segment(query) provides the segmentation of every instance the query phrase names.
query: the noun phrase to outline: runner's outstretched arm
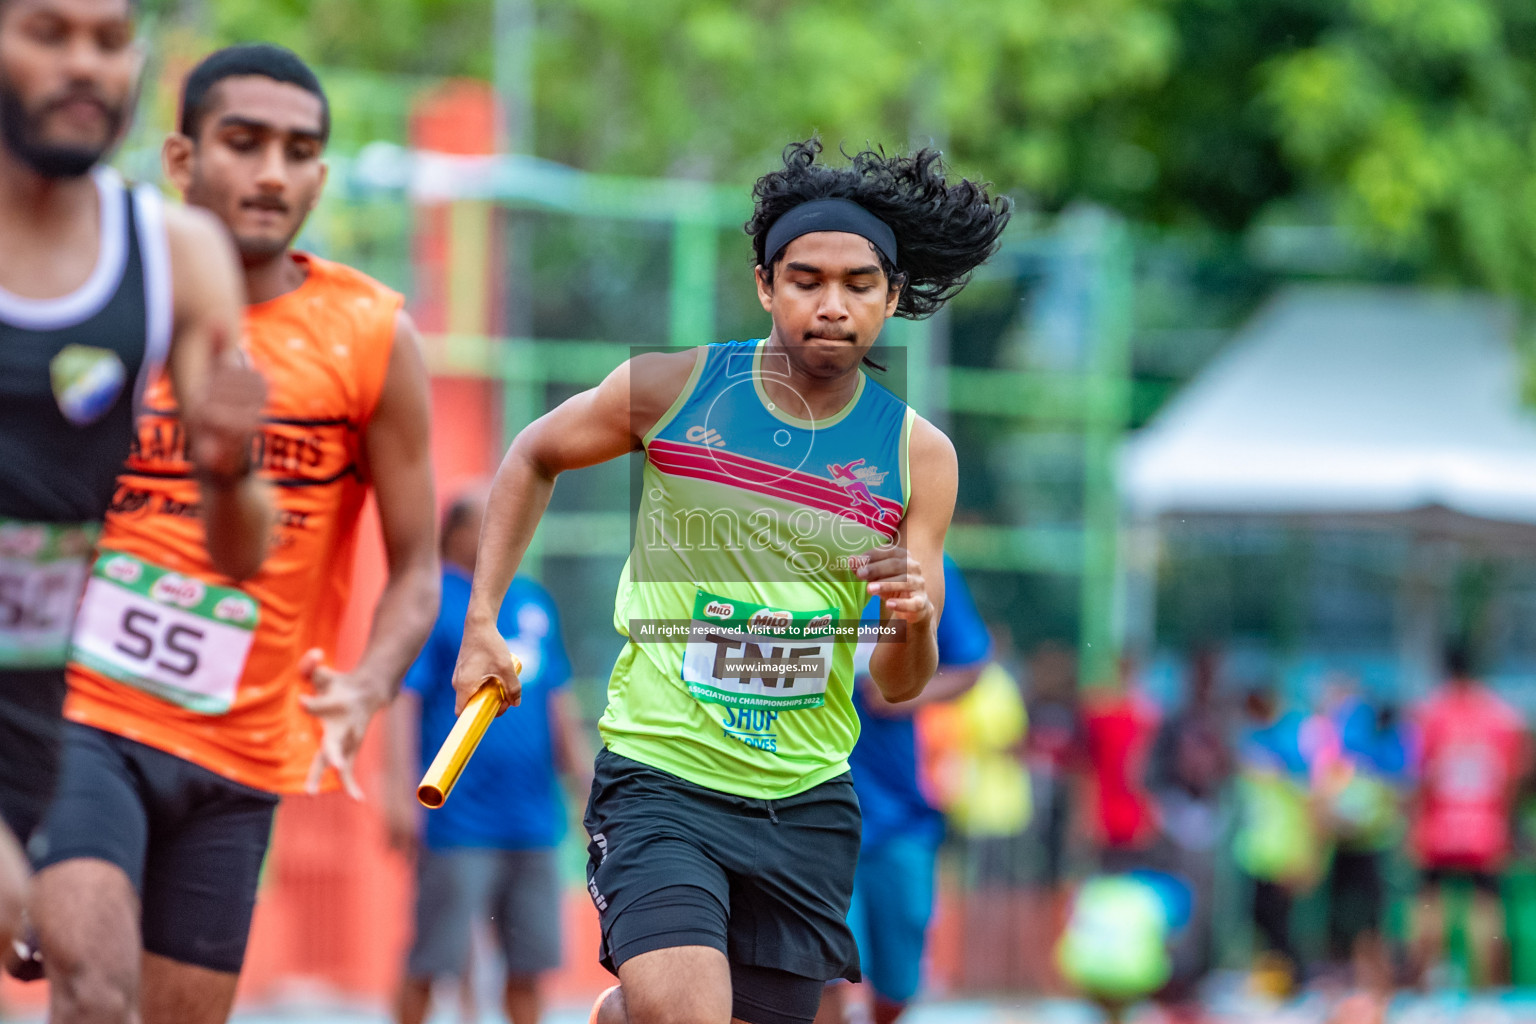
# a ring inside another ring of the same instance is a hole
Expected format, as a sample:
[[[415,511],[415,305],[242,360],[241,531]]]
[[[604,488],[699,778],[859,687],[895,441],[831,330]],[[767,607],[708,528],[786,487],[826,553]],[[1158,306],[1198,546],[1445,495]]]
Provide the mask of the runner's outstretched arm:
[[[918,416],[911,432],[909,464],[911,495],[898,544],[874,549],[859,575],[868,581],[870,594],[881,598],[881,622],[905,620],[905,639],[900,642],[878,642],[870,660],[870,675],[888,702],[898,703],[916,698],[931,679],[939,663],[936,628],[944,603],[943,544],[954,509],[958,484],[957,458],[952,442],[934,426]]]
[[[255,473],[251,460],[253,436],[259,430],[266,391],[264,380],[244,359],[239,349],[244,292],[227,232],[209,213],[185,207],[166,205],[165,214],[173,281],[173,325],[168,367],[189,441],[189,455],[199,480],[201,512],[210,562],[218,572],[238,581],[256,574],[264,560],[275,519],[267,486]]]
[[[639,355],[618,366],[599,386],[574,396],[518,432],[496,474],[484,517],[463,640],[453,678],[459,711],[490,674],[505,681],[509,706],[520,702],[520,687],[505,644],[495,626],[500,606],[547,506],[556,478],[561,472],[602,463],[639,449],[644,436],[680,393],[699,356],[697,350]]]
[[[898,705],[887,701],[877,685],[865,684],[863,695],[868,711],[878,716],[908,717],[931,704],[948,702],[965,694],[974,686],[983,671],[991,662],[991,658],[968,665],[952,666],[941,665],[919,695]]]
[[[336,768],[349,792],[360,798],[361,792],[352,776],[352,764],[372,716],[392,701],[408,668],[422,648],[436,618],[440,594],[440,582],[430,450],[430,409],[428,377],[416,327],[404,311],[397,315],[394,341],[383,390],[364,437],[367,471],[377,499],[389,577],[377,604],[366,647],[356,667],[343,674],[319,664],[324,652],[310,651],[301,667],[315,684],[315,696],[304,698],[304,706],[322,722],[322,742],[310,778],[311,789],[317,786],[325,766]]]

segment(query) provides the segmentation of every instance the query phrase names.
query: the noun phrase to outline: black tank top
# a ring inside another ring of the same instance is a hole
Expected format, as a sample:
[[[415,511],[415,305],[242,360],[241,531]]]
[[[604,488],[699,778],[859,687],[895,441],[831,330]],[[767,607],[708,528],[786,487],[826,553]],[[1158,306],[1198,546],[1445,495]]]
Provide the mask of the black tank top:
[[[93,523],[103,519],[130,446],[137,404],[150,377],[164,361],[172,326],[170,269],[161,198],[149,185],[128,189],[114,171],[103,167],[93,172],[101,205],[100,240],[95,270],[81,287],[60,299],[30,300],[0,290],[0,518],[38,523]]]

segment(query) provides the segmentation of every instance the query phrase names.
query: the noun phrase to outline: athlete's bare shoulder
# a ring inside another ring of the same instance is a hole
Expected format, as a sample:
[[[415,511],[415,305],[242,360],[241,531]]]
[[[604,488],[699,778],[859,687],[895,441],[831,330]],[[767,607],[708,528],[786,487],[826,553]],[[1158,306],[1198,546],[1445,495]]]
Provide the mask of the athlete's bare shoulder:
[[[627,388],[632,427],[635,436],[640,437],[649,431],[671,407],[683,390],[706,351],[702,347],[671,352],[655,352],[636,355],[619,368],[623,376],[622,384]]]
[[[914,411],[914,420],[909,441],[909,451],[915,479],[921,470],[953,473],[957,471],[957,452],[951,439],[938,427]]]
[[[666,396],[665,408],[676,398],[691,375],[698,360],[703,357],[704,348],[692,348],[671,352],[653,352],[636,355],[628,361],[630,384],[635,387],[649,392],[654,391]]]
[[[950,438],[934,424],[915,413],[908,445],[908,471],[911,484],[911,499],[908,509],[909,520],[925,521],[936,527],[941,539],[952,515],[958,488],[958,461],[956,449]]]

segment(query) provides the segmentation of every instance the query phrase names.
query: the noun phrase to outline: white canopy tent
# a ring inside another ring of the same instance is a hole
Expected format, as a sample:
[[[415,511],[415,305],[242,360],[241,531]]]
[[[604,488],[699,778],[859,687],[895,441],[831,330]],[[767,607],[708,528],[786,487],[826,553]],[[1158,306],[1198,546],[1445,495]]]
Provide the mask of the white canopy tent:
[[[1384,289],[1311,287],[1288,290],[1262,311],[1217,360],[1126,446],[1122,468],[1123,493],[1139,517],[1171,514],[1386,515],[1445,509],[1481,520],[1536,527],[1536,415],[1519,401],[1522,376],[1511,345],[1512,319],[1504,306],[1485,298]]]
[[[1423,541],[1457,542],[1512,552],[1536,552],[1536,414],[1521,402],[1522,373],[1512,346],[1514,320],[1507,306],[1485,297],[1386,288],[1309,286],[1287,289],[1268,305],[1206,370],[1122,451],[1121,486],[1131,516],[1144,527],[1169,520],[1257,518],[1323,527],[1349,525],[1406,529]],[[1438,596],[1426,575],[1439,577],[1442,554],[1405,579],[1401,655],[1409,678],[1431,673],[1438,639]]]

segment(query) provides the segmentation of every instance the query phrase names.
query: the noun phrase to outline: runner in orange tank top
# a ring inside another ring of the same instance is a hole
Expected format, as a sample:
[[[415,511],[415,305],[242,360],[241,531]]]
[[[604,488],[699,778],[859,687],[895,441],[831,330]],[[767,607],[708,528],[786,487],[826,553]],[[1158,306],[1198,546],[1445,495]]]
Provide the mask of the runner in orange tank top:
[[[299,707],[299,655],[314,647],[331,651],[349,588],[356,526],[366,493],[364,441],[387,371],[401,297],[355,270],[301,253],[293,261],[307,273],[298,289],[248,308],[243,348],[271,385],[254,461],[275,489],[279,514],[278,532],[262,570],[237,590],[254,601],[229,600],[220,613],[220,595],[235,589],[209,565],[179,420],[166,378],[153,384],[100,543],[102,553],[76,635],[65,718],[147,744],[254,788],[280,793],[302,787],[319,729]],[[171,608],[213,609],[213,629],[191,623],[179,633],[152,596],[136,605],[132,595],[172,595]]]
[[[51,986],[51,1020],[129,1021],[134,1006],[146,1024],[200,1024],[227,1020],[244,954],[259,871],[279,793],[316,788],[329,768],[356,797],[352,762],[372,714],[390,701],[434,621],[438,588],[425,369],[401,296],[357,271],[289,248],[322,188],[329,113],[320,83],[298,57],[275,46],[241,46],[217,52],[193,70],[184,88],[182,130],[165,143],[165,170],[192,205],[207,207],[225,223],[243,260],[248,298],[242,349],[270,383],[254,464],[272,487],[279,518],[268,559],[256,575],[238,584],[214,570],[205,551],[180,420],[166,382],[153,384],[108,519],[73,641],[63,770],[57,798],[40,831],[37,927]],[[361,663],[347,674],[326,668],[347,596],[360,513],[370,488],[377,496],[390,574]]]

